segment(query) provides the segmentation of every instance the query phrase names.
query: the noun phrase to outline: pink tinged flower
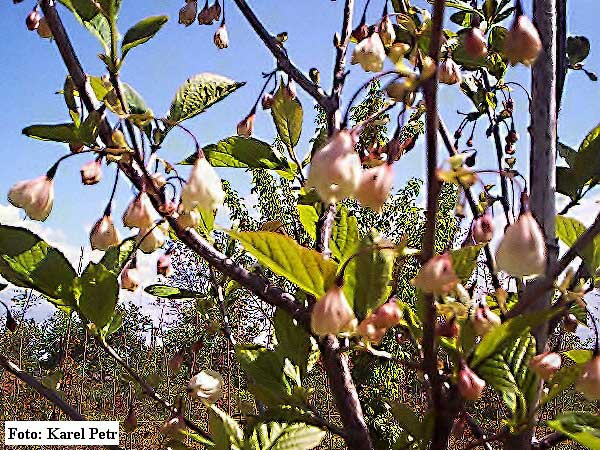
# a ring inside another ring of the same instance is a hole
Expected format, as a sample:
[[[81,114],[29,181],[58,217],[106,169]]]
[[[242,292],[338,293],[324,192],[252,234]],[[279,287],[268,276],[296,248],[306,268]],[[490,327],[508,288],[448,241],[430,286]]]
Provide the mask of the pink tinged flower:
[[[499,316],[490,310],[489,306],[485,303],[477,306],[474,311],[471,319],[473,327],[475,334],[479,336],[483,336],[487,334],[493,328],[501,324],[501,320]]]
[[[170,276],[173,272],[171,255],[168,253],[164,253],[157,261],[157,273],[166,277]]]
[[[551,378],[561,367],[562,359],[560,354],[553,352],[546,352],[532,357],[529,363],[529,367],[542,379],[547,380]]]
[[[164,230],[160,225],[156,226],[153,226],[147,229],[145,228],[141,228],[138,233],[136,239],[138,243],[138,248],[143,252],[148,254],[159,248],[163,246],[166,240],[166,236]]]
[[[412,280],[413,285],[424,292],[439,295],[447,294],[457,286],[459,280],[453,268],[451,256],[447,253],[442,255],[436,255],[424,264],[421,268],[416,278]]]
[[[37,29],[39,25],[41,18],[41,16],[38,11],[34,9],[28,15],[26,19],[26,25],[28,29],[28,30],[33,31]]]
[[[471,58],[476,59],[482,58],[486,56],[488,52],[487,45],[487,41],[483,33],[480,28],[475,27],[471,27],[465,32],[464,37],[464,46],[467,53]]]
[[[208,369],[202,371],[191,378],[187,387],[187,391],[191,397],[200,399],[210,403],[214,403],[220,399],[222,395],[223,379],[219,373],[213,370]]]
[[[362,338],[377,345],[380,343],[384,336],[387,331],[387,328],[377,327],[373,322],[372,316],[368,316],[358,325],[357,332]]]
[[[380,343],[381,340],[389,328],[393,327],[399,323],[402,317],[402,312],[395,300],[392,300],[382,305],[365,318],[358,326],[357,331],[362,337],[376,344]]]
[[[286,86],[286,90],[284,92],[289,99],[294,101],[297,97],[297,89],[296,84],[294,80],[290,78],[288,78],[288,82]]]
[[[83,165],[80,170],[81,178],[83,185],[93,185],[98,183],[102,179],[102,175],[101,160],[93,160]]]
[[[439,82],[450,85],[456,84],[460,84],[462,81],[462,76],[460,71],[460,67],[455,63],[453,59],[448,58],[441,62],[438,68]]]
[[[273,94],[269,93],[265,93],[261,99],[261,103],[263,110],[267,110],[271,109],[274,103],[274,98]]]
[[[477,244],[486,243],[492,240],[494,232],[494,227],[492,218],[487,214],[478,218],[473,222],[472,229],[472,235],[474,240]]]
[[[214,37],[214,44],[220,49],[224,49],[228,47],[229,47],[229,38],[227,29],[225,24],[223,23],[218,29],[215,34]]]
[[[600,356],[594,356],[591,361],[588,362],[579,378],[575,384],[575,388],[578,392],[582,393],[585,398],[590,401],[600,400]]]
[[[542,48],[541,40],[538,31],[528,17],[524,15],[520,15],[515,20],[511,28],[508,32],[503,42],[503,52],[513,66],[519,63],[529,66],[536,60]]]
[[[253,110],[252,112],[239,122],[237,126],[237,132],[238,136],[242,136],[248,138],[252,135],[253,129],[254,128],[255,114]]]
[[[192,24],[195,21],[197,12],[197,0],[188,0],[185,6],[182,7],[179,12],[179,23],[188,26]]]
[[[543,273],[546,267],[546,247],[543,233],[530,211],[526,211],[520,215],[516,222],[508,227],[496,253],[496,261],[498,269],[502,270],[515,277],[521,277],[535,275]]]
[[[90,233],[90,242],[92,249],[104,251],[110,248],[119,245],[121,241],[118,231],[114,225],[111,215],[103,215],[94,225]]]
[[[392,166],[388,164],[381,165],[367,169],[362,172],[359,185],[356,193],[356,197],[362,205],[376,211],[381,211],[383,205],[389,196],[394,176]]]
[[[378,72],[382,70],[384,61],[386,57],[385,48],[383,43],[378,33],[374,33],[369,37],[359,42],[356,46],[353,52],[351,62],[353,64],[360,64],[363,69],[368,72]]]
[[[123,225],[129,228],[144,228],[148,229],[155,223],[156,213],[148,195],[142,190],[128,206],[123,216]]]
[[[139,286],[141,281],[139,272],[137,268],[130,265],[128,265],[121,274],[120,278],[121,284],[121,288],[134,292]]]
[[[322,200],[327,203],[334,203],[345,198],[355,195],[357,189],[359,185],[362,170],[359,154],[355,151],[356,137],[349,130],[341,130],[330,138],[327,144],[313,155],[306,187],[314,187]]]
[[[463,365],[458,374],[457,383],[458,390],[462,397],[466,399],[466,400],[475,401],[479,399],[485,387],[485,381],[479,377],[467,366]]]
[[[181,196],[181,202],[185,211],[190,211],[198,207],[207,211],[212,211],[217,209],[222,205],[225,198],[225,193],[222,188],[221,180],[210,164],[204,156],[199,156],[194,165],[187,183],[184,185]]]
[[[44,175],[33,179],[16,183],[10,190],[8,194],[8,199],[10,203],[16,207],[24,209],[28,217],[34,220],[45,221],[49,215],[53,206],[54,192],[53,178]]]
[[[351,309],[343,292],[343,288],[334,284],[327,292],[314,306],[311,315],[311,328],[314,333],[319,336],[325,336],[330,334],[337,335],[344,333],[353,331],[356,327],[357,323],[353,310]]]

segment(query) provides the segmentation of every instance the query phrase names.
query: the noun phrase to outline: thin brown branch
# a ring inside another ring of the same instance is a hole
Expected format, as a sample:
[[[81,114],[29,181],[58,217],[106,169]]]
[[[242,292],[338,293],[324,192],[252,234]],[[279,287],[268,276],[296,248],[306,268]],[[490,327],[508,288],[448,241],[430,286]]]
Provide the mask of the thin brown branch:
[[[545,450],[553,448],[556,445],[569,439],[567,436],[559,432],[554,432],[547,435],[540,440],[532,444],[532,450]]]
[[[287,55],[287,53],[277,41],[275,37],[270,34],[252,10],[245,0],[233,0],[253,29],[277,61],[277,67],[286,73],[322,107],[327,111],[332,111],[333,107],[329,98],[308,78],[292,63]]]
[[[33,389],[61,410],[71,419],[77,421],[87,421],[88,419],[78,411],[66,402],[63,398],[59,396],[57,392],[45,386],[34,377],[9,360],[4,356],[0,354],[0,366]],[[112,445],[106,445],[105,448],[112,450],[123,450],[121,447]]]

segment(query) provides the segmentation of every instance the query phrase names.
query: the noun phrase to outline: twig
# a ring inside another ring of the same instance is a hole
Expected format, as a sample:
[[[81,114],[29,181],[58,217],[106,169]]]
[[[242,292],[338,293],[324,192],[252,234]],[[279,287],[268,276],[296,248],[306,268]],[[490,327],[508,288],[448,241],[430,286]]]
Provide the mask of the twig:
[[[487,439],[483,430],[477,422],[469,413],[465,411],[464,414],[467,423],[471,429],[474,436],[479,440],[476,446],[479,445],[483,445],[486,450],[493,450],[489,443],[488,437]]]
[[[539,441],[532,443],[532,450],[546,450],[551,448],[562,442],[564,442],[570,438],[559,432],[554,432],[547,435]]]
[[[0,366],[13,375],[22,381],[63,411],[70,419],[77,421],[87,421],[88,419],[65,401],[52,389],[46,387],[34,377],[20,368],[4,356],[0,354]],[[105,448],[112,450],[123,450],[122,447],[111,445],[106,445]]]

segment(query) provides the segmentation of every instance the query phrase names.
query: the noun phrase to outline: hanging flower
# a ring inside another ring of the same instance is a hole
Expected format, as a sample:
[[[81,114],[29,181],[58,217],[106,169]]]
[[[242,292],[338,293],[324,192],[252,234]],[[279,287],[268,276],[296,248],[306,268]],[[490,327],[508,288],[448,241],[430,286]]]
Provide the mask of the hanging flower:
[[[120,277],[121,283],[121,288],[134,292],[139,287],[140,283],[140,275],[138,270],[136,266],[130,263],[122,272]]]
[[[482,58],[486,56],[488,52],[487,46],[487,42],[483,33],[480,28],[474,27],[470,27],[464,34],[464,47],[467,53],[471,58],[476,59]]]
[[[396,34],[391,20],[388,14],[382,20],[380,24],[379,31],[379,35],[381,40],[385,47],[390,47],[394,42],[396,38]]]
[[[322,200],[327,203],[334,203],[355,194],[359,184],[361,175],[361,164],[359,154],[355,151],[356,137],[350,130],[341,130],[333,135],[325,146],[313,154],[307,184],[307,188],[314,187]]]
[[[225,198],[225,193],[222,188],[221,180],[207,160],[203,155],[199,155],[193,167],[189,178],[182,191],[181,198],[181,202],[185,211],[190,211],[198,207],[207,211],[212,211],[217,209],[222,205]]]
[[[201,222],[201,213],[197,209],[193,209],[189,211],[184,211],[181,204],[179,208],[180,210],[179,215],[177,220],[180,225],[184,228],[196,228]]]
[[[515,20],[511,28],[506,35],[503,41],[503,52],[513,66],[520,62],[527,66],[531,65],[537,58],[542,49],[542,43],[538,31],[528,17],[524,15],[519,15]]]
[[[33,31],[37,30],[38,27],[41,19],[41,15],[39,13],[36,9],[33,9],[28,15],[26,19],[26,25],[28,29],[28,30]]]
[[[209,403],[214,403],[221,398],[222,394],[223,380],[222,376],[218,372],[208,369],[202,371],[191,378],[188,385],[187,390],[190,396],[201,399]]]
[[[403,59],[405,55],[409,52],[411,47],[407,44],[402,42],[397,42],[399,43],[395,43],[390,47],[388,56],[390,60],[394,65],[398,65]]]
[[[284,92],[287,96],[289,100],[295,100],[297,97],[297,89],[295,81],[290,77],[289,77],[287,82],[286,89]]]
[[[186,0],[186,4],[180,9],[179,14],[179,24],[183,24],[186,26],[190,25],[195,21],[197,12],[197,0]]]
[[[155,222],[156,213],[152,204],[146,192],[141,191],[128,206],[123,216],[123,225],[129,228],[141,228],[149,229]]]
[[[265,93],[261,99],[261,103],[263,110],[267,110],[271,109],[274,104],[274,95],[270,93]]]
[[[367,169],[362,172],[358,188],[356,192],[356,197],[362,205],[380,213],[383,205],[389,196],[394,176],[392,166],[386,163],[372,168]]]
[[[81,177],[83,185],[93,185],[98,183],[102,179],[102,175],[101,160],[93,160],[83,165],[80,170]]]
[[[546,268],[546,247],[543,234],[541,229],[529,210],[525,210],[519,217],[516,222],[508,227],[496,253],[496,262],[499,270],[502,270],[515,277],[522,277],[540,274],[544,272]]]
[[[49,215],[53,206],[54,192],[53,177],[47,174],[31,180],[23,181],[16,183],[10,190],[8,194],[8,200],[13,206],[24,209],[28,217],[34,220],[45,221]]]
[[[161,255],[157,261],[157,274],[163,275],[163,276],[167,277],[171,275],[173,271],[171,254],[167,251],[165,254]]]
[[[367,24],[366,24],[364,20],[362,20],[360,24],[352,31],[351,36],[357,41],[355,42],[360,42],[368,37],[369,33],[369,28]]]
[[[447,294],[457,287],[459,280],[452,266],[452,260],[449,254],[446,253],[442,255],[437,255],[433,257],[422,266],[416,278],[412,280],[413,285],[424,292],[439,295]]]
[[[211,25],[214,21],[213,14],[208,4],[208,0],[206,0],[204,6],[198,15],[198,19],[199,25]]]
[[[460,67],[456,64],[452,58],[449,57],[440,63],[438,70],[439,80],[442,83],[450,85],[457,84],[462,82],[462,76],[460,71]]]
[[[588,362],[579,378],[575,384],[575,388],[578,392],[582,393],[587,400],[592,401],[600,400],[600,356],[594,356],[591,361]]]
[[[562,361],[561,354],[554,352],[546,352],[532,357],[529,363],[529,367],[541,378],[544,380],[549,380],[561,367]]]
[[[222,23],[221,25],[216,32],[214,36],[214,44],[220,49],[224,49],[228,47],[229,47],[229,38],[227,29],[225,23]]]
[[[472,229],[472,235],[474,240],[477,244],[486,243],[492,240],[494,231],[493,219],[487,214],[479,217],[473,222]]]
[[[222,9],[219,0],[215,0],[215,3],[209,8],[210,18],[214,21],[216,21],[220,19]]]
[[[485,387],[485,381],[479,377],[464,363],[458,374],[457,385],[460,395],[467,400],[474,401],[479,399]]]
[[[184,437],[184,430],[186,429],[185,420],[181,412],[176,413],[163,424],[161,428],[162,433],[176,438],[180,438]]]
[[[237,132],[238,136],[242,136],[248,138],[251,136],[253,131],[255,118],[255,113],[254,108],[244,119],[238,123],[237,128]]]
[[[333,285],[326,293],[314,306],[311,315],[311,328],[314,333],[319,336],[325,336],[330,334],[337,335],[347,332],[351,332],[356,328],[357,322],[354,313],[350,307],[344,294],[342,286]]]
[[[501,324],[501,320],[499,316],[490,310],[489,306],[485,302],[477,306],[473,312],[471,320],[475,334],[479,336],[483,336],[487,334],[493,328]]]
[[[164,223],[160,225],[153,225],[149,229],[144,228],[140,228],[136,240],[138,243],[138,248],[143,252],[148,254],[159,248],[163,246],[166,240],[166,237],[164,229],[165,224]]]
[[[357,44],[352,55],[351,64],[360,64],[363,69],[368,72],[378,72],[382,70],[384,61],[386,57],[385,49],[382,41],[378,33],[373,33],[371,36],[363,40]]]
[[[91,230],[89,239],[92,249],[97,250],[105,251],[112,247],[118,246],[121,242],[119,234],[113,222],[111,215],[105,214],[95,223]]]

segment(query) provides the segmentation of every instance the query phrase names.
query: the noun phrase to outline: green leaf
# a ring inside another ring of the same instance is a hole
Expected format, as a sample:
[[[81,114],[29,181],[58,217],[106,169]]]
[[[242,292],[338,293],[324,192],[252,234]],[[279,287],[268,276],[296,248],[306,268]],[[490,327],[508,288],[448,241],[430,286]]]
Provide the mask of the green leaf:
[[[489,47],[493,50],[497,52],[502,52],[504,47],[504,40],[508,32],[507,28],[500,26],[496,26],[492,28],[489,34],[488,43]]]
[[[90,263],[86,268],[80,278],[81,294],[78,301],[78,306],[80,311],[85,317],[96,325],[99,330],[111,321],[118,300],[119,284],[116,275],[110,271],[102,264],[98,264]]]
[[[344,292],[350,305],[359,319],[363,319],[371,312],[386,301],[391,291],[390,285],[395,257],[395,252],[388,250],[381,250],[373,247],[380,241],[376,231],[371,231],[360,243],[356,250],[359,254],[349,262],[344,273]]]
[[[301,423],[290,424],[273,422],[261,423],[256,426],[253,431],[246,449],[251,450],[309,450],[318,446],[326,433],[319,428]]]
[[[590,43],[589,39],[584,36],[569,36],[567,39],[567,53],[570,65],[575,65],[583,62],[588,56],[590,52]]]
[[[112,334],[118,331],[122,327],[123,323],[123,316],[120,312],[115,312],[112,316],[109,322],[102,328],[101,332],[101,336],[105,339]]]
[[[285,145],[290,149],[294,148],[298,144],[302,130],[303,116],[303,109],[301,103],[297,98],[293,99],[286,93],[286,87],[282,80],[274,97],[274,103],[271,109],[272,116],[279,136]]]
[[[555,226],[557,237],[570,248],[587,229],[585,225],[576,219],[559,215],[556,218],[556,222]],[[600,255],[596,256],[594,245],[590,243],[579,255],[584,261],[590,273],[593,275],[600,264]]]
[[[597,450],[600,446],[600,417],[588,413],[580,412],[569,412],[557,416],[555,420],[548,421],[547,425],[554,430],[562,433],[591,450]]]
[[[72,0],[59,0],[62,4],[70,10],[78,21],[83,24],[85,28],[98,38],[104,49],[108,53],[110,49],[111,36],[110,27],[107,18],[99,13],[89,20],[85,20],[76,10]]]
[[[454,8],[463,11],[468,12],[479,15],[481,19],[485,19],[484,15],[479,11],[470,6],[469,4],[463,1],[457,0],[446,0],[445,5],[448,7]],[[428,0],[429,3],[433,4],[436,0]]]
[[[535,374],[528,369],[529,360],[536,354],[535,340],[530,334],[519,337],[510,343],[499,352],[488,358],[477,369],[478,374],[497,391],[502,395],[503,400],[511,412],[514,419],[519,420],[526,418],[529,410],[529,405],[534,399],[540,381]]]
[[[563,355],[567,357],[573,361],[577,364],[584,364],[590,361],[592,357],[592,350],[576,349],[563,352]]]
[[[201,73],[190,78],[180,87],[171,105],[169,113],[166,120],[171,123],[171,127],[179,123],[189,119],[203,112],[214,104],[222,100],[230,94],[245,84],[219,75],[207,73]]]
[[[556,169],[556,189],[558,193],[565,195],[574,200],[578,198],[581,194],[583,186],[579,179],[579,177],[574,169],[567,167],[558,166]]]
[[[480,244],[464,247],[457,250],[452,250],[450,253],[454,270],[457,276],[464,285],[471,277],[474,270],[477,264],[478,255],[485,244]]]
[[[289,163],[276,149],[269,144],[254,138],[246,138],[238,136],[234,136],[221,140],[216,144],[211,144],[207,146],[203,147],[204,154],[213,167],[245,168],[257,168],[286,171],[291,170]],[[178,164],[193,165],[197,159],[197,152],[194,153]]]
[[[359,245],[360,239],[357,220],[355,216],[350,216],[347,207],[342,204],[338,209],[334,224],[332,228],[332,238],[330,244],[332,253],[339,261],[343,261],[352,255]]]
[[[4,225],[0,225],[0,274],[8,281],[16,286],[34,289],[48,297],[51,302],[59,306],[74,306],[76,303],[73,290],[73,285],[77,273],[62,253],[47,243],[31,231],[21,228]]]
[[[109,248],[99,262],[110,271],[117,276],[119,276],[121,272],[128,263],[136,249],[136,243],[135,238],[129,238],[124,240],[123,240],[119,246]]]
[[[138,115],[142,115],[146,114],[153,115],[153,111],[149,108],[144,100],[140,94],[130,85],[128,83],[122,82],[121,84],[126,103],[127,103],[130,114]]]
[[[290,237],[271,232],[242,232],[228,231],[230,235],[241,242],[246,251],[253,255],[261,263],[278,275],[285,277],[306,292],[319,298],[323,296],[333,280],[337,269],[335,262],[324,258],[321,254],[313,250],[301,246]]]
[[[207,405],[208,409],[210,434],[214,441],[214,450],[243,450],[244,444],[244,438],[242,429],[236,421],[215,405]]]
[[[68,143],[81,143],[77,130],[77,127],[72,123],[66,123],[62,124],[42,125],[32,125],[27,127],[22,130],[22,133],[27,136],[38,140],[59,142]]]
[[[144,290],[149,294],[158,297],[172,299],[197,298],[201,297],[203,295],[199,292],[185,289],[181,289],[177,287],[164,285],[160,284],[154,284],[146,287]]]
[[[564,366],[557,372],[553,376],[551,380],[546,384],[549,389],[548,392],[540,401],[540,407],[546,404],[554,399],[572,385],[574,384],[581,374],[583,367],[582,365],[574,365],[570,366]]]
[[[573,171],[570,173],[576,178],[573,182],[582,187],[592,179],[597,177],[600,172],[600,124],[590,131],[581,144],[577,152],[574,156],[572,167]]]
[[[313,346],[310,337],[307,332],[292,319],[292,317],[281,309],[277,309],[273,318],[274,330],[277,342],[275,350],[282,360],[286,358],[300,368],[301,376],[304,377],[308,371],[309,357]]]
[[[140,45],[148,41],[155,36],[162,27],[168,20],[168,16],[152,16],[143,19],[127,31],[123,39],[122,46],[121,46],[123,59],[131,49]]]
[[[390,405],[392,414],[398,421],[401,427],[417,440],[420,440],[423,436],[423,425],[418,415],[409,407],[403,403],[399,402],[392,402]]]
[[[214,447],[214,443],[210,440],[190,430],[186,429],[181,432],[188,438],[194,442],[200,444],[210,447]]]
[[[550,309],[530,313],[509,319],[509,320],[494,328],[487,334],[483,338],[475,350],[471,364],[472,367],[476,367],[488,358],[501,351],[504,345],[508,342],[526,334],[533,328],[544,323],[557,314],[557,312]]]
[[[314,206],[315,205],[308,205],[298,204],[297,207],[298,212],[300,221],[308,235],[314,240],[316,240],[316,235],[317,223],[319,219],[319,216]]]

